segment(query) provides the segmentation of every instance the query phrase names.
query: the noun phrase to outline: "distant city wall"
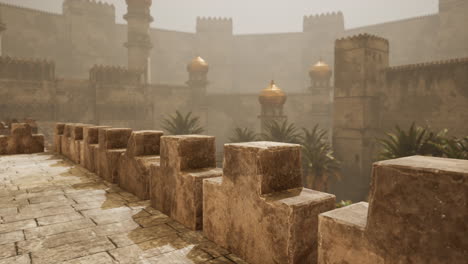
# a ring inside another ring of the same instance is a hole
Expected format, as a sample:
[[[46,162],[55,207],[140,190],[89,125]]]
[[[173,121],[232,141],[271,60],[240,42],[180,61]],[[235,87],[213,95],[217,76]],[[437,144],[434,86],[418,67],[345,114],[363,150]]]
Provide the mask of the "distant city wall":
[[[394,65],[417,63],[426,61],[430,58],[437,60],[468,56],[468,33],[464,27],[468,22],[468,2],[459,0],[455,1],[441,0],[441,11],[437,14],[351,29],[344,29],[345,16],[341,13],[321,14],[304,17],[303,32],[292,33],[237,35],[232,34],[233,20],[226,18],[201,18],[197,20],[196,33],[188,33],[156,29],[150,31],[153,47],[151,58],[152,82],[176,85],[186,82],[185,64],[189,59],[199,55],[205,58],[213,67],[211,78],[211,84],[208,88],[208,93],[254,93],[270,79],[274,78],[291,92],[304,92],[308,84],[307,68],[321,57],[330,64],[334,61],[333,42],[339,37],[364,33],[371,33],[389,39],[392,50],[389,64]],[[18,57],[47,58],[55,61],[57,66],[57,74],[66,78],[85,78],[89,69],[95,64],[114,65],[126,65],[127,49],[122,45],[126,40],[127,25],[115,24],[115,10],[112,6],[89,1],[68,0],[64,3],[63,14],[54,14],[0,3],[4,22],[7,26],[4,36],[4,54]]]

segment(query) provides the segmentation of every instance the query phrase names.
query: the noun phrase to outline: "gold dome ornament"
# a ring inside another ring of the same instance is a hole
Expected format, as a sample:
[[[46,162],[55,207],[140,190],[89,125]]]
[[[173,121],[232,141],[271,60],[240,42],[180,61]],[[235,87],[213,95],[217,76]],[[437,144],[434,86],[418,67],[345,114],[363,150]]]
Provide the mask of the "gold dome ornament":
[[[192,60],[188,65],[187,67],[187,71],[191,73],[207,73],[209,69],[209,65],[208,64],[204,59],[199,56],[198,56]]]
[[[332,71],[329,65],[322,61],[324,60],[320,59],[317,63],[310,68],[309,73],[310,77],[314,79],[315,80],[326,80],[330,79],[332,75]]]
[[[285,93],[277,86],[273,80],[272,80],[269,86],[261,91],[259,97],[259,101],[262,105],[266,104],[267,105],[284,105],[286,101],[287,97]]]

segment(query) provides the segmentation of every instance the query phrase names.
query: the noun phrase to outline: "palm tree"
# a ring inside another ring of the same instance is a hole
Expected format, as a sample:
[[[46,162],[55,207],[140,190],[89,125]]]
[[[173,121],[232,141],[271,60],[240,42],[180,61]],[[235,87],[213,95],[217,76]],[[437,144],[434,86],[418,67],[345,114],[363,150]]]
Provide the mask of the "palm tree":
[[[250,142],[257,141],[258,137],[258,135],[252,130],[248,128],[242,128],[236,127],[238,128],[235,128],[233,136],[228,139],[232,142],[231,143]]]
[[[321,191],[328,191],[328,186],[330,177],[334,177],[340,179],[339,169],[340,165],[339,161],[334,156],[331,146],[327,140],[327,131],[320,129],[317,124],[312,130],[303,129],[303,134],[301,142],[302,148],[303,167],[305,170],[306,179],[305,180],[305,185],[310,188]]]
[[[378,140],[382,147],[380,155],[382,159],[392,159],[416,155],[435,156],[443,156],[443,151],[442,150],[445,140],[445,136],[448,130],[443,130],[437,133],[430,132],[429,129],[417,126],[413,123],[407,132],[402,130],[399,126],[395,126],[395,133],[387,133],[386,138]]]
[[[468,137],[464,137],[466,138],[459,139],[455,138],[448,140],[443,148],[444,155],[448,158],[461,159],[463,159],[468,160]]]
[[[192,112],[188,112],[185,116],[178,111],[176,111],[175,115],[171,115],[164,119],[162,127],[170,134],[175,135],[181,135],[198,134],[203,133],[204,129],[201,127],[199,117],[192,117]]]
[[[263,140],[268,141],[288,143],[293,143],[295,144],[300,143],[300,135],[297,130],[297,129],[293,123],[289,124],[285,119],[281,124],[277,121],[273,121],[266,123],[265,128],[265,132],[261,136]]]

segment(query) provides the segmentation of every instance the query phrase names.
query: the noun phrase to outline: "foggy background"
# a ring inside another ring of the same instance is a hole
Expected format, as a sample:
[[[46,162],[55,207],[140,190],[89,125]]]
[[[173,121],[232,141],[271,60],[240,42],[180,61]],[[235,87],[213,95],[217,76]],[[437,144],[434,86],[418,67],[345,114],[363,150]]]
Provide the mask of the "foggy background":
[[[304,15],[316,14],[335,11],[342,11],[345,16],[346,28],[351,28],[435,13],[438,11],[438,0],[311,0],[186,0],[153,0],[152,14],[155,19],[151,27],[188,32],[195,32],[196,16],[229,17],[234,18],[234,33],[239,34],[285,32],[302,32],[302,20]],[[1,2],[44,10],[56,13],[61,13],[63,0],[0,0]],[[125,23],[121,16],[126,12],[125,0],[102,0],[100,1],[114,4],[116,8],[117,23]]]

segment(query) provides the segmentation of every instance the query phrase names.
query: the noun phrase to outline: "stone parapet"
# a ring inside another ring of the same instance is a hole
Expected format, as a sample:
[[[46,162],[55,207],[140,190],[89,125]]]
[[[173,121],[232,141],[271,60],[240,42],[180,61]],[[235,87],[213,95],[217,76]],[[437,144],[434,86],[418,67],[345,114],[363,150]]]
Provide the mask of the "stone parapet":
[[[99,163],[98,160],[99,154],[98,156],[99,136],[99,129],[112,128],[108,126],[88,126],[83,128],[83,159],[81,165],[90,171],[97,173],[97,168]]]
[[[74,162],[82,165],[82,160],[84,159],[83,140],[83,128],[88,126],[90,125],[82,124],[74,124],[70,126],[71,130],[70,144],[69,151],[69,158]]]
[[[131,133],[126,152],[122,155],[119,166],[119,186],[125,190],[135,195],[142,200],[146,200],[150,198],[149,192],[150,188],[149,181],[150,183],[150,164],[159,163],[160,159],[159,155],[160,153],[160,140],[163,133],[162,131],[137,131]]]
[[[205,180],[203,188],[203,227],[205,235],[214,242],[240,256],[248,262],[253,264],[268,263],[316,263],[317,253],[317,242],[318,214],[334,209],[335,203],[334,195],[319,192],[308,189],[302,188],[301,160],[300,155],[301,147],[297,145],[267,142],[256,142],[254,143],[232,144],[225,145],[224,168],[223,177],[219,177]]]
[[[31,59],[27,59],[13,58],[8,56],[4,57],[0,56],[0,68],[3,70],[0,70],[0,79],[12,79],[24,81],[55,81],[55,63],[51,61]]]
[[[374,163],[372,181],[368,209],[366,202],[345,208],[332,211],[321,215],[319,227],[320,238],[319,249],[319,263],[329,264],[354,263],[370,264],[381,263],[464,263],[468,257],[468,238],[463,230],[468,230],[467,192],[468,188],[468,161],[416,156]]]
[[[99,129],[98,158],[98,175],[105,180],[112,183],[119,183],[119,172],[118,168],[121,156],[125,152],[127,147],[128,141],[132,132],[132,129],[126,128],[106,128],[102,129]]]
[[[215,138],[210,136],[200,136],[192,135],[190,136],[165,136],[161,138],[160,166],[154,164],[151,168],[151,178],[150,193],[151,205],[192,230],[197,230],[202,228],[203,210],[203,180],[209,178],[218,177],[222,175],[221,169],[216,169],[215,148]]]
[[[139,85],[144,83],[144,71],[140,70],[130,70],[123,67],[113,66],[109,66],[95,65],[90,69],[89,76],[90,81],[97,84],[112,85],[118,84],[123,85]]]
[[[44,152],[44,136],[39,134],[33,134],[32,129],[30,125],[26,123],[13,123],[11,125],[10,136],[0,136],[0,155],[26,154],[28,154]]]
[[[54,130],[54,134],[53,141],[54,139],[53,146],[54,152],[59,153],[57,154],[62,154],[62,150],[61,146],[62,138],[64,134],[65,124],[63,123],[56,123],[55,126]]]

